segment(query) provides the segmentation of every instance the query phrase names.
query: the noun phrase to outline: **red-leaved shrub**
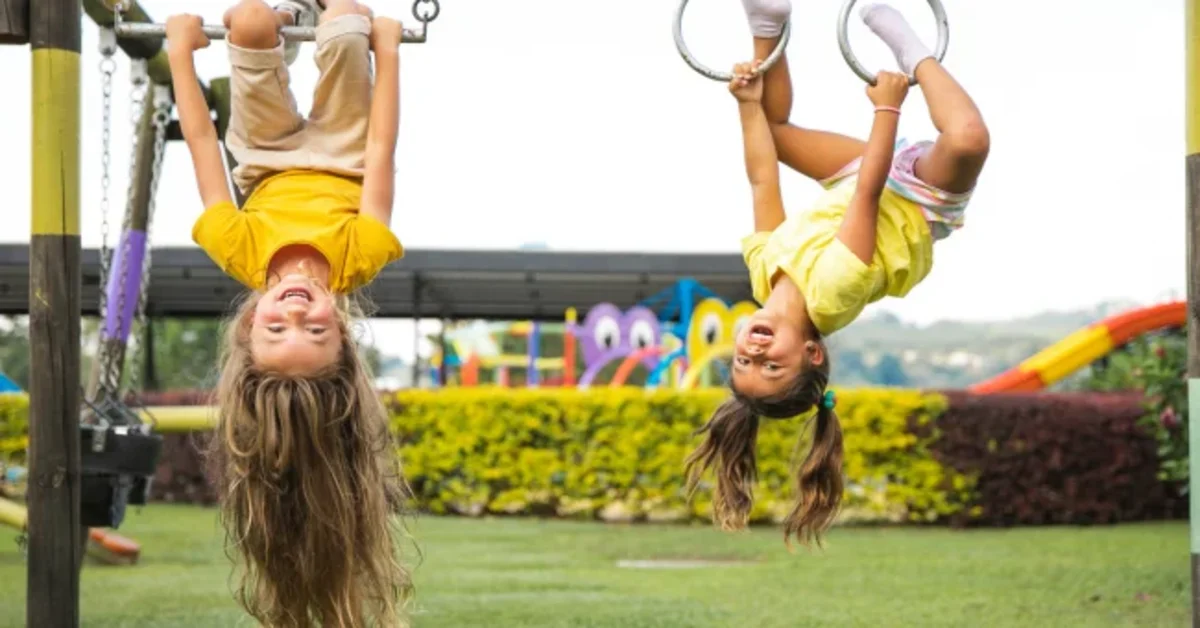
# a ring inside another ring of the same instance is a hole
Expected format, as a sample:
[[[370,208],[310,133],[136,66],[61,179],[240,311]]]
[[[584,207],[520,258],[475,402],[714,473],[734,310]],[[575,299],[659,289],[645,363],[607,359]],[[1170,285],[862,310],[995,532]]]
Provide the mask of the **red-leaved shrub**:
[[[950,519],[953,525],[993,525],[1090,524],[1183,517],[1187,505],[1176,487],[1159,480],[1155,439],[1136,424],[1145,411],[1139,394],[1007,394],[977,395],[954,391],[945,392],[950,402],[948,410],[934,422],[940,434],[931,447],[940,463],[977,478],[974,502],[976,513],[964,512]]]

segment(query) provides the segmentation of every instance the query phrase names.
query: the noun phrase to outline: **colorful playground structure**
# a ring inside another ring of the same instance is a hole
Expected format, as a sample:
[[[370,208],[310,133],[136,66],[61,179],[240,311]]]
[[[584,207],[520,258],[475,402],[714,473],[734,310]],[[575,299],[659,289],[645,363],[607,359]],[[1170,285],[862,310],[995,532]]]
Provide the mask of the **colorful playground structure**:
[[[1164,330],[1184,327],[1186,323],[1186,303],[1182,301],[1139,308],[1106,318],[1076,332],[1029,358],[1014,368],[993,378],[970,387],[970,391],[979,394],[1006,392],[1037,391],[1048,387],[1092,363],[1140,336]]]
[[[693,279],[686,279],[624,311],[612,303],[600,303],[590,308],[581,323],[574,308],[566,312],[565,322],[553,324],[534,322],[500,323],[477,322],[446,332],[445,348],[433,356],[436,383],[445,384],[439,374],[456,375],[459,386],[478,386],[482,369],[494,369],[496,385],[509,386],[511,368],[524,369],[526,386],[577,386],[584,389],[598,384],[604,369],[617,365],[606,385],[622,387],[639,366],[647,373],[647,387],[692,387],[712,384],[714,368],[725,368],[722,359],[732,355],[734,336],[757,306],[749,300],[730,304]],[[542,339],[550,333],[563,336],[561,357],[541,356]],[[499,336],[524,337],[526,352],[502,354]],[[575,372],[581,358],[582,373]]]
[[[525,369],[525,386],[575,386],[586,388],[600,384],[601,372],[615,363],[617,367],[606,383],[611,387],[624,386],[638,367],[647,372],[646,386],[684,388],[713,385],[720,377],[733,350],[733,340],[744,321],[759,307],[751,301],[728,303],[694,280],[688,278],[624,311],[612,303],[599,303],[588,310],[581,324],[574,309],[567,311],[565,323],[550,324],[534,322],[500,323],[478,322],[447,332],[446,352],[434,354],[435,381],[445,385],[436,375],[458,371],[457,384],[464,386],[477,386],[483,369],[495,370],[494,384],[511,386],[510,369]],[[1185,323],[1186,303],[1178,301],[1143,307],[1106,318],[1072,334],[998,376],[968,388],[978,394],[1032,391],[1045,389],[1144,334],[1182,327]],[[542,340],[548,334],[563,335],[563,355],[554,358],[541,355]],[[525,338],[526,353],[501,353],[499,338],[504,336]],[[582,362],[583,372],[576,377],[577,360]]]

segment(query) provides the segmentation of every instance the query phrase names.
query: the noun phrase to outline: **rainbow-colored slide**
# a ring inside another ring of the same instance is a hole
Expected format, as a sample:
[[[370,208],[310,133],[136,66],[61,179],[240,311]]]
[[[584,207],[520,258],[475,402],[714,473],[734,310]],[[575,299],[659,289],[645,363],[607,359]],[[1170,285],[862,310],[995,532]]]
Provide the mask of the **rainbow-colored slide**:
[[[1022,392],[1042,390],[1142,335],[1166,329],[1183,327],[1186,323],[1186,303],[1180,301],[1137,309],[1106,318],[1074,333],[1033,356],[1014,368],[993,378],[970,387],[971,392],[982,394],[1002,392]]]
[[[89,531],[89,540],[86,550],[88,555],[102,562],[110,564],[131,564],[136,563],[140,555],[140,546],[135,542],[108,531],[92,527]],[[20,530],[24,530],[27,522],[27,510],[23,505],[0,497],[0,524],[7,525]]]

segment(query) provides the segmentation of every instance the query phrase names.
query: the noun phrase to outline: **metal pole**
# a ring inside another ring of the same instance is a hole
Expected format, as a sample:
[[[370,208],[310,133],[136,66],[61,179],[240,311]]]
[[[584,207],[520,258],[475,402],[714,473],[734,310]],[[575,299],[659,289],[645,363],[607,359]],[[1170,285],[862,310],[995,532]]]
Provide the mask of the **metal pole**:
[[[540,339],[541,331],[539,321],[531,321],[531,325],[527,339],[527,345],[528,361],[527,368],[526,387],[535,388],[540,385],[540,373],[538,369],[537,362],[540,355]]]
[[[566,312],[564,330],[564,362],[563,387],[574,387],[576,384],[576,341],[574,331],[578,318],[576,308],[568,308]]]
[[[165,37],[165,24],[138,22],[123,22],[115,25],[114,29],[119,39],[132,40],[160,40]],[[280,29],[281,37],[286,41],[312,42],[316,39],[316,29],[312,27],[301,27],[287,26]],[[401,44],[414,44],[425,43],[426,37],[424,30],[420,31],[404,28]],[[216,25],[203,25],[202,30],[210,40],[223,40],[227,38],[228,31],[224,26]]]
[[[1187,236],[1188,340],[1188,396],[1190,540],[1192,596],[1192,628],[1200,628],[1200,485],[1193,480],[1200,467],[1200,428],[1191,425],[1192,421],[1200,420],[1200,271],[1197,267],[1200,262],[1200,199],[1200,26],[1197,22],[1200,17],[1200,0],[1185,0],[1186,62],[1186,162]]]
[[[448,384],[447,380],[448,372],[448,355],[446,339],[446,328],[449,323],[447,318],[443,317],[440,326],[438,339],[442,357],[439,367],[439,382],[441,387],[446,387]]]
[[[412,382],[411,387],[415,389],[420,387],[420,357],[419,348],[421,337],[419,324],[421,319],[422,299],[422,279],[418,276],[414,275],[413,282],[413,291],[412,295],[413,303],[413,312],[412,316],[413,328],[413,345]]]
[[[79,626],[79,564],[84,548],[80,531],[81,467],[79,412],[81,288],[79,174],[81,8],[79,0],[39,0],[29,5],[32,83],[32,185],[30,258],[29,341],[30,345],[28,531],[26,626],[66,628]]]

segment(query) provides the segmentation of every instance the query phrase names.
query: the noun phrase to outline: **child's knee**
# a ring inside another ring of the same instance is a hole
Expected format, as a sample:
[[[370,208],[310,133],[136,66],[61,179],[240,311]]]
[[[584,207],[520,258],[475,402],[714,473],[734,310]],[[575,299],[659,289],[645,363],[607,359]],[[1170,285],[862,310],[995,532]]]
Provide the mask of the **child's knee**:
[[[956,121],[954,125],[943,132],[949,145],[955,154],[966,157],[986,157],[990,149],[990,132],[980,116],[970,116],[962,120]]]
[[[241,0],[237,5],[228,11],[225,16],[226,25],[229,30],[228,37],[231,44],[244,48],[257,49],[271,49],[278,45],[279,16],[264,0]]]
[[[373,19],[373,13],[370,8],[356,0],[326,0],[325,4],[326,10],[322,13],[319,23],[323,24],[336,18],[345,15],[362,15]]]

